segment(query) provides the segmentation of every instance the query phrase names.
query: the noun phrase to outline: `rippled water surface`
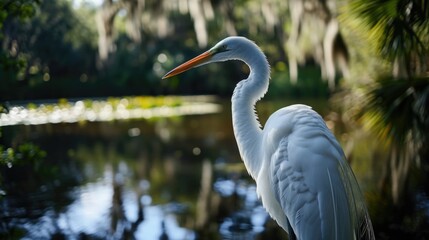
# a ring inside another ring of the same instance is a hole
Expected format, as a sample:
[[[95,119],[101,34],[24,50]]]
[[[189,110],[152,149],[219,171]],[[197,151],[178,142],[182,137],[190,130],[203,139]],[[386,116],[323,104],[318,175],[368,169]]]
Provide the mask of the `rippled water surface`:
[[[0,207],[0,235],[12,239],[285,239],[286,235],[268,215],[262,207],[256,195],[254,181],[249,178],[240,159],[232,131],[229,103],[224,101],[220,112],[202,115],[178,116],[137,120],[117,120],[105,122],[87,122],[8,126],[2,128],[3,143],[14,145],[31,142],[47,153],[45,158],[31,162],[15,162],[2,171]],[[282,103],[260,106],[261,122]],[[327,107],[316,107],[317,111],[327,115]],[[358,179],[366,179],[358,174]]]

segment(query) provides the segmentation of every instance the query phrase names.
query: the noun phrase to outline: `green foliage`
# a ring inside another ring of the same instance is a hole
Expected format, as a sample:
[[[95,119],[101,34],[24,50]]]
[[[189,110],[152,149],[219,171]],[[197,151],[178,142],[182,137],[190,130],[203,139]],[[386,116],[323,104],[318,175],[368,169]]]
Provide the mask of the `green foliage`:
[[[142,43],[136,42],[127,35],[127,18],[119,14],[115,19],[114,50],[103,69],[97,57],[97,41],[98,35],[96,27],[95,16],[100,7],[82,4],[79,8],[70,6],[72,2],[65,0],[53,1],[16,1],[13,5],[31,3],[34,10],[30,16],[25,9],[26,22],[10,17],[4,23],[3,33],[6,37],[0,40],[0,64],[6,67],[0,68],[0,75],[4,76],[0,82],[0,100],[10,100],[58,98],[119,96],[127,95],[204,94],[215,94],[229,97],[237,81],[247,76],[247,69],[240,64],[221,64],[204,67],[167,81],[160,80],[164,73],[181,62],[194,56],[204,50],[199,47],[195,35],[192,17],[179,11],[160,9],[159,5],[149,2],[144,11],[149,13],[161,11],[166,14],[171,27],[175,29],[174,34],[160,37],[156,35],[156,21],[151,21],[142,28]],[[282,48],[283,43],[273,30],[273,26],[268,25],[265,18],[248,18],[247,10],[255,14],[260,14],[260,3],[253,1],[236,1],[233,8],[226,2],[212,2],[215,18],[205,20],[210,37],[208,44],[212,44],[226,36],[224,21],[232,21],[238,34],[248,36],[259,44],[272,62],[285,62],[285,57]],[[310,74],[316,78],[308,82],[304,72],[303,82],[294,87],[288,83],[287,69],[283,68],[277,75],[281,78],[280,82],[288,84],[278,84],[269,97],[284,96],[287,91],[292,96],[325,96],[326,89],[324,83],[320,81],[320,74]],[[287,19],[287,5],[280,4],[281,8],[274,10],[284,12],[282,20]],[[226,14],[224,7],[229,8]]]
[[[0,164],[4,165],[8,165],[12,164],[13,161],[14,163],[14,158],[15,154],[14,150],[12,148],[4,149],[4,148],[1,144],[0,146],[0,154],[1,152]]]
[[[429,87],[429,80],[425,69],[427,64],[429,39],[429,2],[418,0],[395,0],[391,1],[377,0],[354,0],[348,5],[346,13],[350,14],[349,19],[345,22],[360,29],[362,34],[367,29],[368,42],[373,44],[378,53],[376,57],[389,63],[393,73],[389,73],[380,67],[373,77],[376,83],[368,86],[363,94],[365,100],[356,105],[361,107],[360,119],[366,128],[377,135],[381,141],[389,147],[392,156],[399,154],[414,159],[422,156],[421,151],[427,143],[429,130],[428,125],[429,112],[427,112]],[[367,61],[367,68],[371,68],[370,61]],[[394,156],[390,162],[396,161]],[[401,158],[403,164],[405,158]],[[388,77],[383,77],[387,73]]]
[[[406,56],[409,58],[411,53],[415,52],[419,55],[425,54],[429,40],[428,36],[429,28],[429,5],[428,1],[422,0],[395,0],[391,1],[379,0],[355,0],[350,3],[349,8],[352,16],[361,21],[362,27],[368,29],[370,37],[376,45],[380,54],[393,60],[398,56]]]
[[[5,43],[9,42],[9,35],[13,34],[13,29],[11,29],[10,24],[12,22],[18,22],[22,24],[26,22],[32,17],[34,16],[40,3],[40,0],[5,0],[0,2],[0,42],[4,48]],[[3,84],[10,79],[16,79],[16,75],[23,69],[26,64],[25,59],[21,56],[17,56],[16,51],[17,47],[12,41],[11,45],[12,45],[9,52],[4,49],[0,48],[0,75],[2,75],[2,80],[0,84],[0,88],[4,88]],[[14,81],[13,85],[17,85]]]
[[[411,136],[415,147],[420,148],[427,146],[429,138],[429,78],[422,78],[409,80],[405,79],[399,80],[393,80],[390,78],[382,78],[368,91],[363,111],[362,122],[382,139],[392,143],[397,146],[403,145]]]
[[[375,50],[379,54],[368,58],[371,54],[364,55],[363,45],[359,51],[366,69],[371,69],[374,75],[369,77],[376,79],[375,84],[367,86],[363,94],[365,100],[356,105],[361,108],[360,120],[366,128],[377,135],[381,141],[387,145],[394,156],[398,151],[403,156],[414,158],[419,156],[419,152],[427,142],[428,125],[427,121],[428,117],[427,105],[428,79],[424,69],[427,62],[429,40],[428,36],[429,28],[429,5],[428,1],[412,0],[395,0],[391,1],[377,0],[354,0],[347,6],[346,14],[343,14],[344,22],[360,31],[367,39],[367,44],[373,44],[375,48],[368,47],[367,53]],[[387,71],[371,59],[375,59],[389,64],[393,74]],[[382,77],[386,74],[393,77]],[[378,71],[373,66],[378,65]]]
[[[0,144],[0,165],[5,165],[10,168],[15,165],[30,164],[37,170],[40,166],[41,162],[43,161],[46,156],[46,152],[42,150],[36,145],[32,143],[26,143],[19,145],[16,149],[12,148],[6,148]]]
[[[5,76],[0,83],[0,94],[2,99],[19,99],[28,98],[43,94],[43,90],[38,93],[33,90],[50,81],[61,82],[63,77],[72,77],[76,83],[83,73],[90,75],[95,68],[94,56],[96,52],[91,38],[85,37],[87,27],[77,18],[71,9],[70,2],[63,0],[58,1],[26,1],[21,6],[28,6],[27,2],[37,3],[41,5],[31,4],[35,12],[30,15],[26,7],[18,8],[23,11],[22,15],[29,17],[25,22],[14,16],[14,11],[9,8],[5,10],[12,13],[5,19],[2,31],[4,38],[0,39],[2,47],[0,54],[0,62],[3,67],[0,70],[0,74]],[[20,1],[12,1],[9,6],[17,5]],[[82,34],[76,34],[79,30]]]
[[[3,23],[8,20],[13,18],[17,18],[22,21],[24,21],[31,17],[36,13],[37,7],[40,3],[40,0],[3,0],[0,4],[0,29],[2,29],[4,25]]]
[[[267,98],[279,98],[286,95],[288,99],[305,98],[319,98],[321,99],[328,98],[330,94],[330,90],[326,81],[321,81],[320,70],[318,66],[311,65],[303,66],[298,69],[299,73],[298,74],[299,81],[295,84],[291,83],[289,74],[286,70],[282,68],[283,62],[281,62],[274,65],[272,69],[272,77],[269,90],[267,94]]]

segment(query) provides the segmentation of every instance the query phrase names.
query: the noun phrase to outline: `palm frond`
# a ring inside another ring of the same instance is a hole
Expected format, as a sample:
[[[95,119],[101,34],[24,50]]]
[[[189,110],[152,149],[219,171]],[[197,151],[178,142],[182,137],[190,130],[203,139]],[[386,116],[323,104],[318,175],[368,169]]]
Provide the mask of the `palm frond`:
[[[429,27],[429,6],[428,1],[422,0],[355,0],[349,6],[349,10],[355,17],[361,21],[361,26],[367,29],[370,37],[377,44],[377,48],[380,54],[394,60],[397,56],[408,57],[413,51],[420,55],[426,54],[427,50],[426,46],[428,41],[426,33]]]
[[[415,146],[424,146],[428,143],[429,135],[429,78],[394,80],[390,78],[382,78],[369,90],[365,102],[366,106],[363,109],[361,120],[366,127],[376,134],[382,139],[397,146],[404,146],[410,135]]]

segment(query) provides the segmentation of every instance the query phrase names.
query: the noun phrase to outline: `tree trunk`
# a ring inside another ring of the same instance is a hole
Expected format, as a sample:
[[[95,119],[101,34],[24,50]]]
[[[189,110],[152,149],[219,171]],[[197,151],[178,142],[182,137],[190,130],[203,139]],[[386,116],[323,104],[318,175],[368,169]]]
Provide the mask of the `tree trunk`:
[[[114,3],[110,0],[104,2],[102,6],[96,15],[96,20],[98,33],[99,37],[98,41],[99,55],[99,60],[98,64],[97,64],[99,68],[103,68],[106,64],[110,53],[115,52],[115,47],[113,41],[113,27],[114,19],[116,15],[122,7],[121,1],[115,2]]]

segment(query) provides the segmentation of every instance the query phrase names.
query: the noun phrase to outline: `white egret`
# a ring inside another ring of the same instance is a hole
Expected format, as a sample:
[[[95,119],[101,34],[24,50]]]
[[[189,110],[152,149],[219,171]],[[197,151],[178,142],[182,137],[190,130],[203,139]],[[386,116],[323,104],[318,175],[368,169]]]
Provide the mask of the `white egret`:
[[[210,63],[231,60],[241,60],[249,66],[250,72],[248,78],[239,82],[234,90],[232,98],[232,113],[233,129],[241,157],[250,175],[255,179],[257,186],[257,192],[270,216],[289,234],[290,239],[311,240],[323,239],[327,240],[374,239],[373,229],[363,197],[353,173],[346,160],[342,149],[334,136],[327,127],[321,116],[306,105],[292,105],[281,109],[272,114],[262,129],[255,113],[255,103],[264,96],[268,89],[270,70],[268,62],[264,54],[255,43],[243,37],[228,37],[217,44],[209,50],[168,72],[163,78],[168,78],[195,67]]]

